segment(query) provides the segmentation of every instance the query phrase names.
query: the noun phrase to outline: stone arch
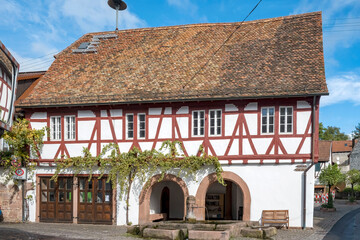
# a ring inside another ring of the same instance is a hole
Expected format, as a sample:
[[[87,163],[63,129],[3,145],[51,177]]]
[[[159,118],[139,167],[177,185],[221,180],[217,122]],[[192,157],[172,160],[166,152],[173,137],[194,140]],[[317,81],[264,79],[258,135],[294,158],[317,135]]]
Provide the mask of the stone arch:
[[[221,173],[224,180],[228,180],[233,182],[239,186],[243,193],[243,202],[244,206],[243,219],[245,221],[250,221],[250,217],[251,197],[250,192],[248,186],[242,178],[236,174],[232,172],[225,171]],[[208,189],[211,184],[217,181],[216,173],[212,173],[204,178],[200,184],[197,191],[196,196],[196,204],[198,207],[196,212],[195,210],[195,215],[197,220],[205,220],[205,200],[206,194]]]
[[[155,185],[160,182],[159,181],[160,177],[161,179],[161,174],[160,174],[153,176],[143,188],[140,194],[139,201],[139,224],[142,224],[150,222],[150,199],[153,187]],[[174,175],[170,174],[165,174],[164,179],[163,177],[162,181],[171,181],[177,183],[182,190],[183,191],[184,199],[184,218],[185,220],[186,212],[186,200],[189,195],[188,189],[185,182],[180,178]]]

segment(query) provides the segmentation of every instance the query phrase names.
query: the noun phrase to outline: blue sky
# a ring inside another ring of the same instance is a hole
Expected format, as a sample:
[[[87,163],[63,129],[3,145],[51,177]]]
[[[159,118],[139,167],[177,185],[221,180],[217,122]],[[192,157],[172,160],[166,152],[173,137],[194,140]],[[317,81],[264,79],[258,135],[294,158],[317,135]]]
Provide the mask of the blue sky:
[[[360,121],[360,0],[263,0],[258,7],[247,20],[261,19],[317,11],[323,11],[323,28],[326,77],[331,96],[321,98],[320,119],[326,126],[337,126],[348,135]],[[90,32],[115,30],[115,11],[108,7],[107,0],[30,0],[0,0],[0,39],[13,54],[21,65],[21,71],[46,70],[53,60],[53,55],[65,48],[84,34]],[[259,0],[125,0],[129,8],[120,13],[119,21],[120,29],[165,26],[196,23],[233,22],[241,22]]]

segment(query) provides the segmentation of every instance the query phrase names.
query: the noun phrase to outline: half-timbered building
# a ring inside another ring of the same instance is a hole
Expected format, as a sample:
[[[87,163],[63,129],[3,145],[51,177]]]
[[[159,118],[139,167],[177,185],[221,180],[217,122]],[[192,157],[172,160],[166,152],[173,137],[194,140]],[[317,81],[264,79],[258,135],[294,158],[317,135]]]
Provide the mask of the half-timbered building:
[[[238,23],[200,24],[127,30],[86,34],[55,56],[56,60],[30,93],[18,103],[33,128],[49,127],[35,174],[36,189],[28,194],[34,195],[34,201],[30,205],[31,221],[125,224],[125,204],[103,179],[94,179],[88,182],[86,174],[75,176],[70,170],[55,183],[49,179],[54,172],[54,158],[80,156],[83,148],[88,148],[93,155],[98,155],[107,143],[117,143],[121,152],[126,152],[134,146],[142,150],[157,148],[166,140],[177,140],[183,143],[185,155],[199,155],[199,146],[203,144],[206,154],[217,156],[222,166],[226,187],[218,184],[212,168],[206,166],[197,174],[197,181],[170,171],[160,183],[158,175],[150,176],[150,188],[145,188],[143,183],[135,182],[130,192],[130,220],[133,224],[149,222],[165,213],[169,219],[183,219],[186,215],[186,199],[190,196],[195,196],[195,215],[198,220],[211,219],[260,220],[262,210],[288,209],[291,227],[312,227],[314,183],[314,165],[318,160],[318,125],[320,96],[328,94],[324,71],[321,13],[315,13]]]

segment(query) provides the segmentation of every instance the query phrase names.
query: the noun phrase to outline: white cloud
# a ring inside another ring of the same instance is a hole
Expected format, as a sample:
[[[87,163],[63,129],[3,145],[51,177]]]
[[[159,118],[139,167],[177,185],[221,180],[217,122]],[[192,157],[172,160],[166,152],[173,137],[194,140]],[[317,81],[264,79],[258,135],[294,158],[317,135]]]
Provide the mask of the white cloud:
[[[323,96],[321,99],[321,107],[326,106],[346,101],[350,102],[356,105],[360,105],[360,75],[354,74],[355,73],[350,73],[339,76],[332,77],[327,80],[328,87],[330,95],[328,96]]]
[[[106,1],[91,1],[91,3],[87,0],[65,0],[60,8],[60,10],[65,17],[70,17],[74,19],[76,24],[78,24],[81,29],[87,32],[104,31],[104,27],[112,26],[115,30],[115,10],[114,10],[108,6]],[[128,9],[119,12],[119,29],[126,28],[135,28],[142,27],[146,25],[145,21],[140,19]]]
[[[193,3],[189,0],[167,0],[168,4],[171,6],[177,7],[179,9],[188,11],[193,15],[197,12],[198,8],[198,6]]]

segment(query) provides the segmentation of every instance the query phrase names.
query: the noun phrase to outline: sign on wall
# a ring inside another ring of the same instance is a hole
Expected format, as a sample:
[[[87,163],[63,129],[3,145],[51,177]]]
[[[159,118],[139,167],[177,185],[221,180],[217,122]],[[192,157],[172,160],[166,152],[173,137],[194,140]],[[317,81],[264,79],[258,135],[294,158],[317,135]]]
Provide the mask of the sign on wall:
[[[14,179],[21,180],[26,180],[27,176],[27,172],[26,168],[17,168],[15,171]]]

